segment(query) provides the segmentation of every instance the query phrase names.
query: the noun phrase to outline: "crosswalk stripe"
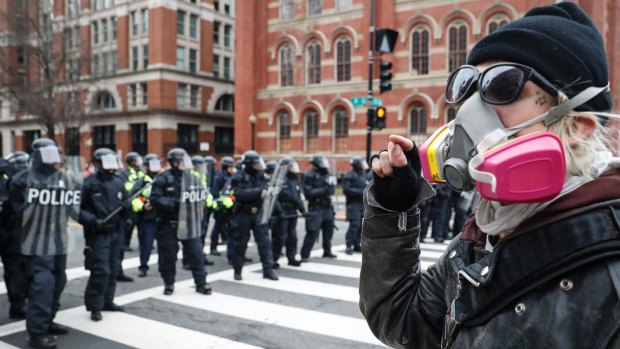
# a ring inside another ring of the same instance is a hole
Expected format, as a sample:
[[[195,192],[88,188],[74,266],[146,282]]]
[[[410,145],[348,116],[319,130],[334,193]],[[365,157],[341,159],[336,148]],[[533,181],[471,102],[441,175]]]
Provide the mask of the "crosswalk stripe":
[[[441,243],[420,243],[420,246],[422,250],[432,250],[441,252],[445,251],[448,246],[448,245]]]
[[[301,267],[297,267],[285,265],[281,265],[281,268],[303,272],[309,272],[330,275],[353,278],[359,278],[360,272],[359,268],[346,267],[321,263],[303,263]]]
[[[137,316],[121,312],[105,312],[105,321],[97,322],[85,321],[83,309],[76,308],[59,313],[55,321],[66,326],[91,334],[133,347],[149,349],[165,349],[180,346],[186,348],[253,349],[258,347],[196,331]],[[136,329],[142,329],[148,331],[148,336],[136,336]],[[192,300],[196,302],[196,297]]]
[[[336,258],[339,260],[354,262],[362,263],[362,254],[357,253],[352,255],[348,255],[343,253],[337,253],[338,257]],[[435,261],[443,254],[437,252],[427,251],[422,250],[421,253],[420,257],[424,259],[429,259]]]
[[[191,294],[189,290],[184,290],[171,297],[159,295],[154,298],[186,306],[224,314],[231,316],[294,329],[360,342],[382,345],[372,334],[364,320],[344,316],[325,313],[244,298],[216,293],[202,302],[197,302],[197,296]]]

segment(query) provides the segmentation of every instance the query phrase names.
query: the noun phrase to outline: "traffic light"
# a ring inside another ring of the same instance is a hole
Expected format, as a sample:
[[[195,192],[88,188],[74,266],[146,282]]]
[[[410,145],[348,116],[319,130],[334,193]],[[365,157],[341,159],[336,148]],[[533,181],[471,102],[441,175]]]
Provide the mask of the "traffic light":
[[[393,90],[392,89],[391,81],[392,77],[392,73],[391,71],[392,67],[392,63],[388,61],[382,60],[380,60],[380,93],[382,93]]]
[[[373,121],[374,128],[381,129],[386,128],[386,120],[387,112],[385,107],[380,106],[375,110],[374,117],[374,123]]]

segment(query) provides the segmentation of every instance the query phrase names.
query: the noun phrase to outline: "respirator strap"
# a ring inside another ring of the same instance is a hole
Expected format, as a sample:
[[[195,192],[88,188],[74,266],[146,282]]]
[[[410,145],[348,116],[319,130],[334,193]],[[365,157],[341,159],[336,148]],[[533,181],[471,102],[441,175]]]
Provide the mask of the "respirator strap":
[[[497,181],[495,175],[489,172],[480,171],[475,169],[485,161],[484,153],[489,149],[503,140],[509,135],[503,129],[496,129],[487,136],[476,146],[477,154],[469,161],[468,166],[469,173],[472,178],[473,179],[478,182],[482,182],[490,184],[493,192],[496,192]]]

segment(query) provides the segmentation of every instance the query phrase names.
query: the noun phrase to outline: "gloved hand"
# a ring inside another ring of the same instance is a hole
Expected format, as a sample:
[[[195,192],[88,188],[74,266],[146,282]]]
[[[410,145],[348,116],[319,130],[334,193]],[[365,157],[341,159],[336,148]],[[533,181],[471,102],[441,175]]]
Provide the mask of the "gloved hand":
[[[391,135],[389,138],[388,149],[371,158],[371,163],[375,185],[375,197],[379,204],[388,209],[400,212],[404,212],[412,206],[418,194],[421,182],[421,165],[417,147],[410,139],[396,135]]]
[[[103,230],[108,223],[108,222],[101,218],[97,218],[95,224],[95,230],[98,231],[99,231]]]
[[[121,202],[121,206],[126,210],[131,210],[132,208],[131,201],[129,200],[125,200]]]

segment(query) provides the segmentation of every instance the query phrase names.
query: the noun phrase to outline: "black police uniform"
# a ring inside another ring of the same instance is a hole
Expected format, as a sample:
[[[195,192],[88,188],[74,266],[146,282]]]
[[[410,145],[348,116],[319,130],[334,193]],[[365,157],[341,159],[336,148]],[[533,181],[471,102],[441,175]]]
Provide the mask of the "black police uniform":
[[[158,218],[157,245],[159,257],[159,271],[164,282],[166,290],[170,289],[170,295],[175,281],[177,256],[179,248],[179,240],[182,244],[184,252],[195,282],[197,289],[208,289],[210,294],[210,287],[206,282],[207,273],[205,269],[205,261],[200,240],[200,234],[181,239],[176,235],[180,224],[188,224],[188,222],[179,222],[179,214],[182,197],[186,197],[182,183],[194,183],[196,187],[203,188],[200,179],[188,172],[174,167],[155,177],[151,191],[150,201],[157,213]],[[204,206],[205,196],[200,203]]]
[[[103,310],[111,310],[118,306],[113,303],[116,287],[116,278],[120,262],[120,252],[124,239],[121,225],[125,218],[127,209],[120,211],[117,216],[107,222],[103,222],[104,218],[118,208],[127,204],[127,194],[124,188],[124,181],[115,174],[100,170],[84,180],[79,222],[84,226],[85,245],[84,250],[85,262],[85,268],[90,271],[90,275],[85,292],[84,298],[86,309],[92,312],[92,319],[98,321],[95,315]]]
[[[307,261],[313,246],[318,237],[319,230],[322,230],[324,257],[334,257],[331,251],[331,241],[334,230],[334,208],[331,202],[331,198],[335,193],[335,187],[329,181],[329,173],[312,168],[304,174],[302,181],[302,187],[305,198],[308,200],[308,214],[306,220],[306,233],[301,251],[302,260]]]
[[[346,244],[347,250],[352,249],[357,252],[361,252],[361,227],[364,209],[362,199],[364,190],[368,182],[366,174],[360,169],[353,169],[345,174],[342,182],[343,188],[343,192],[346,197],[346,218],[349,223],[349,226],[346,235]]]
[[[225,243],[228,239],[228,232],[229,228],[230,212],[223,207],[220,207],[214,214],[215,223],[210,236],[210,248],[211,254],[216,255],[221,254],[217,251],[218,241],[219,237]],[[224,169],[222,169],[215,174],[210,191],[215,201],[220,197],[222,191],[231,178],[230,174]]]
[[[286,248],[286,254],[289,265],[299,265],[299,262],[295,258],[297,251],[297,245],[298,241],[296,228],[297,224],[297,210],[304,214],[305,208],[301,196],[301,184],[297,174],[289,172],[286,176],[285,183],[278,196],[278,209],[280,214],[275,221],[278,226],[272,230],[272,249],[275,263],[281,255],[283,244]]]
[[[257,245],[260,258],[262,264],[264,277],[276,280],[278,278],[273,271],[273,258],[271,242],[269,238],[267,224],[258,224],[258,213],[262,205],[262,199],[261,195],[263,190],[267,184],[265,174],[261,171],[251,171],[243,169],[232,176],[231,184],[236,200],[232,216],[229,222],[229,236],[230,246],[232,247],[231,260],[235,273],[235,278],[240,280],[241,274],[241,270],[245,260],[245,254],[250,236],[250,230],[252,230]]]
[[[16,216],[9,199],[9,185],[12,177],[16,175],[18,171],[16,167],[10,164],[5,159],[0,159],[0,223],[0,256],[2,259],[5,283],[10,304],[9,311],[9,317],[13,319],[21,319],[25,318],[25,307],[28,289],[27,266],[27,259],[21,254],[21,246],[20,231]]]

